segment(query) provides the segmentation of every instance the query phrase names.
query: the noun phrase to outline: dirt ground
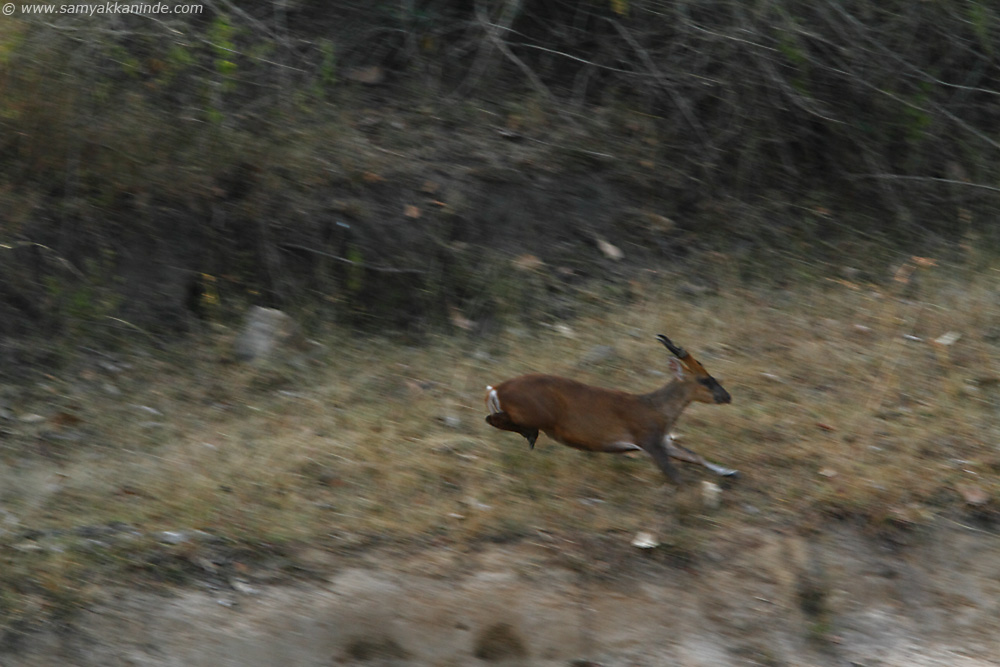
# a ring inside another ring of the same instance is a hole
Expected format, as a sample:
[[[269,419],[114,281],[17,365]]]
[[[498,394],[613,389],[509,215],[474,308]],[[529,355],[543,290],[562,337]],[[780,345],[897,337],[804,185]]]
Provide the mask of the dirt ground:
[[[515,543],[457,550],[432,549],[410,554],[375,552],[345,560],[318,549],[303,557],[333,573],[323,581],[273,584],[255,582],[252,576],[236,590],[216,587],[178,589],[168,594],[109,588],[68,628],[31,634],[0,659],[8,667],[141,665],[145,666],[292,665],[571,665],[575,666],[704,665],[986,666],[1000,663],[1000,537],[945,520],[905,545],[876,540],[844,525],[808,536],[750,527],[722,536],[708,549],[703,563],[670,564],[639,548],[592,560],[583,567],[567,566],[567,557],[587,558],[586,548],[545,535]]]

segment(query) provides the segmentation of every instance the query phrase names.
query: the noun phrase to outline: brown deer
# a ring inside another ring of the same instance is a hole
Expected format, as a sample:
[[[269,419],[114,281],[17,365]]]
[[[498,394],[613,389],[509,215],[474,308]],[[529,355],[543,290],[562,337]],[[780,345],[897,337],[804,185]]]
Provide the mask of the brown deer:
[[[678,474],[669,457],[700,464],[721,476],[736,476],[738,471],[708,462],[698,454],[673,442],[670,430],[684,409],[692,402],[726,404],[731,402],[731,395],[688,352],[673,343],[663,334],[656,336],[676,356],[669,359],[674,379],[661,388],[647,394],[635,394],[592,386],[559,376],[530,374],[506,380],[495,387],[487,386],[486,402],[489,412],[485,422],[496,428],[522,434],[533,450],[539,431],[564,445],[587,451],[616,453],[645,450],[672,482],[679,483]]]

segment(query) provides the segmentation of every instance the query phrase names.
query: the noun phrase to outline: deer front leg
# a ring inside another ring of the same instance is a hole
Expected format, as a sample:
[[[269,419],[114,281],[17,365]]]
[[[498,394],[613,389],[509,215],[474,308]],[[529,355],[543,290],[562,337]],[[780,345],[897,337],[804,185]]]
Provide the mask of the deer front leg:
[[[485,422],[498,429],[510,431],[520,434],[528,440],[530,449],[534,448],[539,432],[538,430],[524,427],[514,422],[506,412],[501,411],[488,415]]]
[[[711,463],[696,453],[680,445],[676,444],[668,433],[663,439],[663,443],[664,449],[668,452],[671,457],[693,463],[700,464],[719,475],[729,477],[739,475],[737,470]]]
[[[664,446],[665,440],[653,437],[642,443],[642,449],[648,452],[662,472],[666,475],[673,484],[679,485],[680,481],[680,477],[676,468],[670,461],[670,455],[667,448]]]

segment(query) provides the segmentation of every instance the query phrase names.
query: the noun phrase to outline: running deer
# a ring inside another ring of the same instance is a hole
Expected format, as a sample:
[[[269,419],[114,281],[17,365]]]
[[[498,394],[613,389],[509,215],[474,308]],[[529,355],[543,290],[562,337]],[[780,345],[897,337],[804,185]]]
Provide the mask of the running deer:
[[[692,402],[726,404],[731,402],[731,395],[686,351],[661,334],[656,337],[674,355],[669,361],[674,380],[648,394],[635,394],[591,386],[564,377],[539,374],[524,375],[503,382],[495,387],[487,386],[486,404],[490,412],[485,421],[495,428],[518,433],[526,438],[532,450],[540,431],[564,445],[587,451],[617,453],[642,450],[647,452],[666,476],[676,484],[679,480],[677,471],[670,461],[670,457],[702,465],[721,476],[735,476],[737,471],[707,461],[696,453],[675,443],[669,431],[685,408]]]

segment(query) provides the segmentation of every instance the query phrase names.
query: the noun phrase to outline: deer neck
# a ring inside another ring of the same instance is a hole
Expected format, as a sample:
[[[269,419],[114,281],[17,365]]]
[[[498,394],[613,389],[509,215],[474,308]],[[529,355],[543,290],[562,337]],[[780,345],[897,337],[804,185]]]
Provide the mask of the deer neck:
[[[675,380],[644,396],[661,413],[668,416],[677,416],[692,402],[695,388],[690,382],[684,382],[680,380]]]

